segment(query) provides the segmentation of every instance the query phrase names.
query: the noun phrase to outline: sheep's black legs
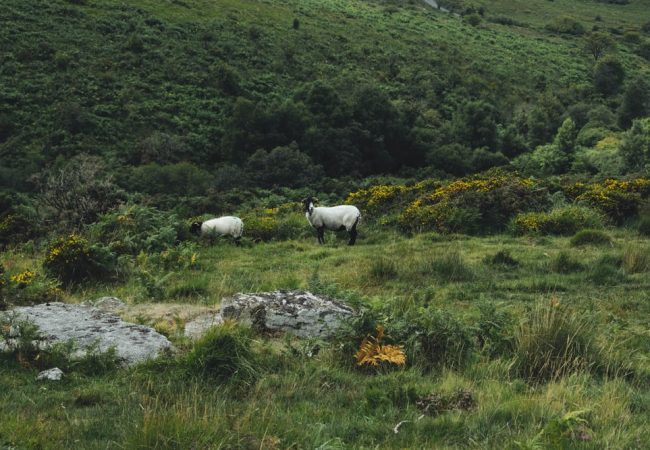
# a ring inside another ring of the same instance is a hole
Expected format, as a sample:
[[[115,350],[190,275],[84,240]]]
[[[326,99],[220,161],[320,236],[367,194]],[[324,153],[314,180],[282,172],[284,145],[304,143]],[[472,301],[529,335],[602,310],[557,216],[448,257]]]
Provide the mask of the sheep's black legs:
[[[324,227],[322,227],[317,229],[318,240],[319,244],[324,244]]]
[[[350,238],[348,244],[348,245],[352,246],[355,244],[357,235],[356,225],[356,223],[350,231]]]
[[[240,245],[241,247],[241,237],[241,236],[234,239],[235,245],[239,247]]]

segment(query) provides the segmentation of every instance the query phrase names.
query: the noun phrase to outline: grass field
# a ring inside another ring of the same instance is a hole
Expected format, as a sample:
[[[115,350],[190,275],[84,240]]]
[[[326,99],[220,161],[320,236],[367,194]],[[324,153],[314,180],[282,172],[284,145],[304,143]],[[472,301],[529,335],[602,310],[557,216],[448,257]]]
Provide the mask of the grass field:
[[[34,381],[36,369],[23,369],[15,360],[5,359],[0,369],[0,444],[8,448],[563,448],[646,448],[650,407],[648,380],[650,369],[648,241],[627,230],[610,230],[612,245],[572,247],[568,238],[492,236],[488,237],[446,236],[431,233],[407,237],[392,232],[364,229],[356,247],[346,247],[344,239],[329,235],[327,244],[319,247],[312,236],[298,240],[245,245],[242,249],[225,242],[199,248],[197,269],[176,272],[165,282],[165,294],[153,304],[135,278],[122,283],[68,291],[65,300],[75,302],[103,295],[118,295],[130,305],[124,315],[155,326],[170,336],[182,355],[132,369],[89,375],[74,369],[62,383],[45,385]],[[351,358],[327,343],[255,336],[256,376],[241,382],[218,383],[185,370],[181,360],[193,347],[181,335],[183,320],[204,309],[216,307],[222,297],[235,293],[288,288],[312,289],[333,294],[381,312],[387,331],[410,313],[443,310],[472,330],[481,324],[482,308],[491,304],[515,319],[515,333],[539,311],[554,303],[589,327],[582,331],[612,355],[625,355],[634,375],[612,372],[602,374],[578,371],[541,383],[527,381],[511,371],[517,350],[496,355],[478,347],[465,366],[431,368],[412,360],[406,368],[373,372],[354,369]],[[6,267],[36,269],[40,254],[4,253],[1,263]],[[438,401],[426,415],[415,403],[430,394]],[[460,406],[441,406],[460,391],[471,400]],[[581,267],[558,263],[560,253]],[[320,354],[309,356],[315,344],[322,347]],[[493,258],[500,250],[512,258]]]

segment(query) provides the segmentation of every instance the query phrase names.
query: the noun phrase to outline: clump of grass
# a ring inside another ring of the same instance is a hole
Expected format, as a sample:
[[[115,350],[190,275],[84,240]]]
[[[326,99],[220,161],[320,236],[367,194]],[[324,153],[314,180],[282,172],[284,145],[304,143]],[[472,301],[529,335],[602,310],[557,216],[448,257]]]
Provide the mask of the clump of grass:
[[[458,250],[453,250],[440,256],[435,257],[426,261],[421,268],[421,272],[426,275],[431,275],[442,281],[455,282],[469,281],[475,278],[475,273],[465,260],[462,255]]]
[[[641,273],[650,269],[650,249],[644,246],[630,246],[625,247],[622,258],[622,266],[627,273]]]
[[[512,257],[508,250],[500,250],[493,255],[488,255],[482,260],[486,265],[499,268],[508,269],[514,268],[519,266],[519,261]]]
[[[233,322],[226,322],[221,326],[212,328],[196,342],[192,350],[186,357],[184,363],[189,373],[216,380],[218,382],[224,383],[234,379],[245,382],[253,379],[256,374],[256,359],[252,349],[252,331]]]
[[[586,229],[578,232],[571,238],[570,242],[571,246],[579,246],[592,245],[596,246],[611,245],[612,241],[610,237],[605,232],[598,230],[590,229]]]
[[[594,264],[588,274],[587,279],[597,285],[615,285],[626,281],[626,277],[624,272],[621,268],[624,259],[617,255],[602,255]]]
[[[584,270],[584,265],[581,263],[568,252],[562,251],[552,258],[549,265],[551,270],[556,273],[565,274],[573,273],[578,272]]]
[[[398,273],[397,266],[394,261],[387,258],[381,258],[376,260],[371,264],[370,271],[370,276],[374,279],[378,281],[383,281],[393,279],[397,277]]]
[[[607,366],[606,355],[596,343],[595,328],[588,318],[564,307],[556,300],[548,304],[537,306],[532,312],[529,318],[520,327],[515,337],[515,359],[512,367],[517,375],[534,382],[543,382],[557,379],[563,376],[573,373],[587,372],[596,373]]]

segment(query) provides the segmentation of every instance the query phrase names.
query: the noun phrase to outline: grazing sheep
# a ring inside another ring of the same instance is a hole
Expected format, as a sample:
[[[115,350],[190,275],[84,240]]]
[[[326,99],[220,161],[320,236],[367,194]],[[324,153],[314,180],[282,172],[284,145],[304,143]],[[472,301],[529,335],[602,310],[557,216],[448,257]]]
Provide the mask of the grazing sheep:
[[[311,196],[302,200],[304,207],[305,215],[310,224],[317,230],[318,236],[318,243],[324,244],[324,233],[325,229],[336,231],[345,230],[349,232],[350,237],[348,245],[354,245],[356,240],[357,234],[356,228],[361,217],[360,211],[355,206],[349,205],[342,205],[331,207],[314,207],[314,200]]]
[[[211,219],[203,222],[195,222],[191,225],[190,230],[193,233],[202,236],[221,236],[228,235],[233,237],[236,245],[240,246],[240,241],[243,231],[243,223],[240,218],[232,216],[225,216],[217,218]]]

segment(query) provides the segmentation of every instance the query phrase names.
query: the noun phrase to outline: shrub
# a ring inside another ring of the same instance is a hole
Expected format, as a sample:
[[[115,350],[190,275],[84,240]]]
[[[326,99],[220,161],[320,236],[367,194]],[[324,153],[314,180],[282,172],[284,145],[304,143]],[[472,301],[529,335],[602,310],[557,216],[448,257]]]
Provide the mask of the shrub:
[[[585,33],[585,27],[578,21],[571,17],[565,16],[559,18],[552,22],[546,25],[545,28],[550,31],[556,33],[576,35],[581,35]]]
[[[497,309],[493,304],[486,303],[479,305],[480,315],[475,327],[475,333],[479,348],[491,357],[509,354],[512,350],[514,346],[514,317],[506,311]]]
[[[579,203],[584,203],[600,211],[613,221],[618,224],[622,223],[623,221],[636,215],[642,200],[650,195],[650,180],[643,178],[636,178],[628,181],[624,181],[612,179],[608,179],[601,183],[586,184],[582,183],[576,183],[562,186],[563,191],[567,197],[574,200]]]
[[[185,359],[185,366],[190,374],[212,379],[220,383],[224,383],[234,380],[242,382],[250,382],[255,376],[257,372],[255,356],[252,349],[252,331],[248,328],[243,327],[231,322],[227,322],[211,329],[195,343],[192,349]]]
[[[602,219],[597,212],[589,208],[573,205],[556,207],[549,212],[534,213],[534,212],[521,214],[515,217],[511,224],[511,229],[514,234],[522,235],[527,234],[539,234],[566,235],[574,234],[579,230],[586,228],[600,228],[603,226]]]
[[[516,374],[530,381],[542,382],[553,380],[572,373],[588,372],[595,373],[601,370],[607,364],[602,351],[596,344],[593,323],[586,317],[571,311],[555,300],[547,305],[538,305],[523,324],[519,328],[515,337],[515,356],[512,368]]]
[[[593,245],[597,246],[604,245],[611,245],[612,241],[610,237],[604,232],[600,230],[586,229],[578,232],[571,238],[570,242],[571,246],[578,246]]]
[[[442,368],[462,368],[468,363],[474,352],[474,341],[470,329],[460,321],[447,312],[438,310],[425,310],[420,313],[421,317],[417,322],[417,327],[410,339],[414,352],[413,360],[427,369]]]
[[[597,91],[606,96],[616,94],[622,85],[625,77],[625,70],[623,65],[620,60],[615,57],[607,54],[598,61],[594,69],[594,86]]]
[[[90,231],[92,237],[106,246],[113,252],[120,255],[125,254],[136,255],[141,252],[161,252],[175,246],[180,239],[189,236],[189,226],[185,226],[175,215],[162,212],[154,208],[138,205],[123,205],[116,211],[102,215],[97,222],[91,226]]]
[[[493,255],[486,255],[482,261],[487,265],[497,267],[510,268],[514,268],[519,266],[519,262],[514,258],[513,258],[508,250],[500,250]]]
[[[467,232],[484,232],[501,230],[511,217],[522,211],[539,210],[548,205],[548,194],[531,180],[497,170],[493,170],[483,174],[454,181],[438,187],[416,199],[405,208],[399,218],[400,225],[405,229],[412,231]]]
[[[43,264],[44,269],[50,274],[67,284],[91,280],[105,279],[115,272],[116,266],[116,257],[110,250],[99,245],[92,245],[84,238],[76,234],[72,234],[66,237],[59,238],[49,245]]]
[[[550,264],[550,268],[553,272],[558,273],[565,274],[572,273],[580,271],[584,269],[584,265],[574,258],[573,258],[571,254],[563,251],[559,253],[551,259]]]

